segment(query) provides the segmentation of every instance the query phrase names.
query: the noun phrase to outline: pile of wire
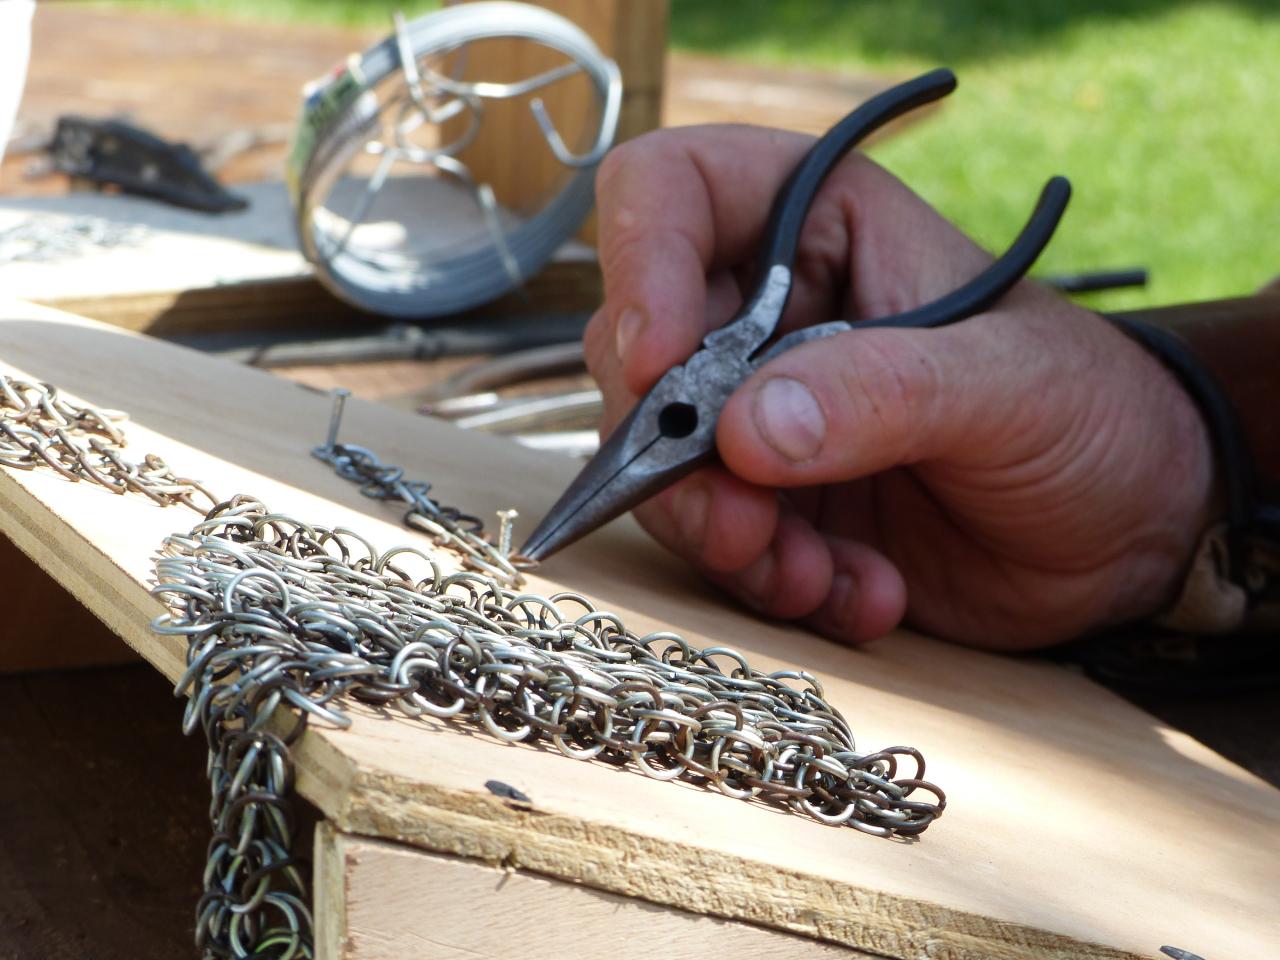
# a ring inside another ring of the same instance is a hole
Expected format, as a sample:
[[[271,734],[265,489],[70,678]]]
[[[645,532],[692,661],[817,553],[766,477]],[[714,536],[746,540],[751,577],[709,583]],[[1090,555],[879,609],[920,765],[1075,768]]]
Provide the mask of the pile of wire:
[[[382,315],[429,318],[453,313],[490,301],[522,283],[574,235],[594,203],[594,170],[613,140],[622,98],[619,70],[576,25],[550,11],[517,2],[487,2],[454,6],[407,22],[397,16],[395,33],[307,90],[302,115],[289,155],[288,176],[301,247],[322,281],[342,298]],[[550,151],[566,170],[564,185],[532,214],[503,208],[490,185],[479,181],[460,157],[481,131],[488,103],[526,99],[542,139],[526,149]],[[516,83],[463,78],[469,45],[504,38],[541,46],[564,62]],[[587,78],[599,110],[590,142],[576,152],[568,146],[536,93],[581,74]],[[410,209],[425,211],[430,228],[406,215]],[[392,176],[396,168],[413,170],[414,177]]]

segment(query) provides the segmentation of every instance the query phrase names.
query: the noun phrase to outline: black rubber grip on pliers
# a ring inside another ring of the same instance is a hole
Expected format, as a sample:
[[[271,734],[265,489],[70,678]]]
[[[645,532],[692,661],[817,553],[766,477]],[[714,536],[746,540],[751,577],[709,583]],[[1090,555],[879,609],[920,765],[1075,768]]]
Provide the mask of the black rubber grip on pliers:
[[[807,153],[777,194],[763,235],[758,269],[761,277],[767,276],[771,267],[778,265],[792,268],[802,229],[814,197],[834,166],[866,137],[890,121],[917,107],[939,99],[953,91],[958,83],[951,69],[940,68],[892,88],[870,99],[833,126]]]

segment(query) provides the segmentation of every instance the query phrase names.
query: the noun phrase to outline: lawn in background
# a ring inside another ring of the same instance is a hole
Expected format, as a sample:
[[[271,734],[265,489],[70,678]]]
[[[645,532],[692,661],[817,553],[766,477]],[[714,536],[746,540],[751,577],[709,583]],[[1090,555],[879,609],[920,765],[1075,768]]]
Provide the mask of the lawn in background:
[[[809,0],[779,3],[766,0],[676,0],[671,28],[675,45],[774,63],[886,71],[905,76],[940,64],[955,68],[961,84],[938,115],[881,145],[874,155],[987,245],[1002,246],[1015,234],[1048,174],[1064,173],[1076,188],[1066,219],[1039,268],[1057,273],[1145,264],[1153,276],[1147,290],[1107,294],[1093,302],[1115,307],[1249,293],[1280,272],[1280,16],[1278,0],[1223,0],[1217,3],[1170,0],[894,0]]]
[[[1151,268],[1152,282],[1146,290],[1101,294],[1091,302],[1112,308],[1249,293],[1280,271],[1280,16],[1280,0],[1069,0],[672,0],[671,42],[674,48],[797,67],[880,72],[900,78],[941,64],[955,68],[961,85],[937,115],[876,148],[875,156],[988,246],[1003,246],[1016,233],[1049,174],[1065,173],[1076,188],[1067,219],[1039,266],[1045,272],[1069,272],[1141,265]],[[359,0],[158,0],[158,5],[245,16],[380,26],[389,22],[390,11],[423,12],[434,4]]]

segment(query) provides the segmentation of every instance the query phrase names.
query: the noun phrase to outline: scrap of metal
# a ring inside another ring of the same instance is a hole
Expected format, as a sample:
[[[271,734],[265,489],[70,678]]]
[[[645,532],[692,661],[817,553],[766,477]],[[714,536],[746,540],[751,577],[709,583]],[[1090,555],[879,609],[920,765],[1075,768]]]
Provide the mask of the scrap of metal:
[[[603,411],[602,393],[595,387],[529,391],[529,383],[553,377],[580,376],[586,372],[581,341],[517,351],[472,364],[431,389],[431,398],[420,407],[420,412],[446,420],[463,429],[479,429],[506,435],[525,446],[581,458],[592,455],[599,448],[598,427]],[[505,395],[497,391],[518,385],[523,390],[517,395]]]
[[[221,213],[245,209],[248,201],[229,192],[203,169],[197,153],[186,144],[167,141],[141,128],[119,120],[100,120],[75,116],[63,116],[58,120],[49,149],[55,169],[98,186],[114,186],[125,192],[160,200],[178,206],[209,213]]]
[[[551,344],[508,352],[476,363],[463,369],[431,388],[429,395],[428,408],[433,400],[441,400],[481,391],[488,391],[498,388],[536,379],[582,373],[586,370],[582,341],[576,338],[570,342]],[[423,412],[434,412],[424,407]]]
[[[78,258],[90,250],[102,250],[137,246],[149,236],[150,230],[143,224],[115,222],[92,216],[59,216],[42,214],[26,218],[0,232],[0,265],[15,262],[53,262]]]
[[[580,340],[587,318],[586,313],[557,313],[478,318],[424,325],[411,322],[395,322],[376,325],[365,323],[324,334],[273,331],[223,331],[168,335],[166,339],[232,360],[263,368],[392,360],[431,360],[443,357],[509,353]]]
[[[233,129],[193,141],[191,147],[199,158],[205,170],[215,174],[230,161],[244,153],[266,147],[286,144],[293,129],[290,123],[268,123]],[[24,171],[24,178],[33,179],[56,172],[57,166],[50,154],[54,146],[58,120],[50,123],[28,121],[21,124],[11,137],[4,152],[6,156],[33,156]],[[99,119],[95,122],[110,121],[134,126],[135,122],[130,112],[122,112]]]

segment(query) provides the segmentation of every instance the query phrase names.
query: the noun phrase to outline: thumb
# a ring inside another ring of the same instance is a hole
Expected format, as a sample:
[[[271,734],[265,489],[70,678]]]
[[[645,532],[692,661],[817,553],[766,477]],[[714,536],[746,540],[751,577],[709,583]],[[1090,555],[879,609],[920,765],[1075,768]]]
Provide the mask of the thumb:
[[[980,320],[975,317],[964,332],[957,327],[932,330],[858,329],[791,349],[755,372],[727,402],[718,421],[717,442],[721,457],[732,472],[755,484],[778,487],[802,486],[849,481],[894,467],[942,457],[962,449],[966,460],[981,452],[981,439],[973,434],[976,423],[999,423],[991,413],[1002,409],[1017,387],[1010,380],[1024,376],[1017,366],[1000,366],[999,350],[982,350],[974,340]]]

